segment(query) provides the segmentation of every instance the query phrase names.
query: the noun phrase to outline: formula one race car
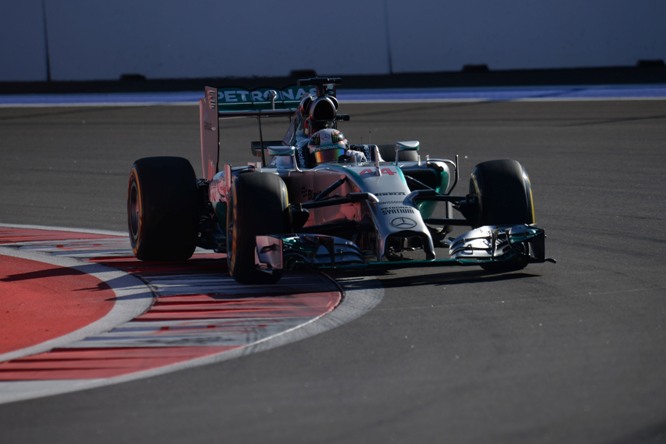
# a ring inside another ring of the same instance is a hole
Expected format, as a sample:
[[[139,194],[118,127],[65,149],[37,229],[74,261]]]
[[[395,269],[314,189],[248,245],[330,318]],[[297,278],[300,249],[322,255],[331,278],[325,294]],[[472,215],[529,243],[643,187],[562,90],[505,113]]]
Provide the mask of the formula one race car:
[[[200,104],[201,146],[203,178],[198,180],[189,161],[176,157],[153,157],[136,160],[131,171],[127,196],[129,233],[134,255],[141,260],[188,260],[197,246],[227,254],[228,270],[238,283],[273,283],[280,279],[284,270],[302,266],[328,269],[391,268],[454,265],[476,265],[499,272],[523,269],[528,263],[545,262],[544,230],[534,225],[535,219],[530,180],[521,165],[515,160],[494,160],[477,164],[471,176],[468,195],[451,195],[458,180],[458,160],[419,158],[419,141],[400,141],[392,145],[350,144],[337,128],[338,122],[350,120],[348,115],[339,114],[336,93],[339,78],[316,78],[300,80],[297,86],[279,90],[269,89],[207,88]],[[261,161],[243,166],[218,165],[220,149],[219,118],[250,116],[258,118],[260,140],[251,143],[251,150]],[[288,116],[291,122],[282,141],[263,141],[261,118]],[[468,226],[472,229],[454,238],[446,238],[454,226]],[[445,258],[437,258],[437,250],[445,251]]]

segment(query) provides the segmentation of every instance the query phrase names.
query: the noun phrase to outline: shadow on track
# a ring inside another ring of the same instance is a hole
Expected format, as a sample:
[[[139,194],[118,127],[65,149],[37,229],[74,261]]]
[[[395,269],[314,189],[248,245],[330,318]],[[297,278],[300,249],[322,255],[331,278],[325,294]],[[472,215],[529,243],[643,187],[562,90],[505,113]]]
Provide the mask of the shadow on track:
[[[397,288],[417,286],[433,286],[454,285],[485,282],[489,283],[503,281],[538,277],[541,275],[528,273],[523,271],[519,272],[507,273],[499,274],[479,269],[469,270],[450,272],[441,272],[417,275],[397,276],[394,272],[388,271],[382,274],[375,274],[376,279],[369,281],[365,280],[361,283],[357,284],[367,288]],[[359,272],[340,272],[327,273],[334,279],[349,279],[367,276],[367,273]],[[351,279],[345,282],[345,287],[349,287],[353,288],[355,284]]]

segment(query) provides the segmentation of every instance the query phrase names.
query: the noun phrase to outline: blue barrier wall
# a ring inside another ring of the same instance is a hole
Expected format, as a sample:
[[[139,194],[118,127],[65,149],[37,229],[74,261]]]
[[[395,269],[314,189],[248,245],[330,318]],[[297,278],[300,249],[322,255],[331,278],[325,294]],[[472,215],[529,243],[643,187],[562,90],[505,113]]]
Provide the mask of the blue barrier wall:
[[[293,70],[313,69],[322,74],[337,75],[456,71],[469,64],[484,64],[495,70],[621,66],[632,66],[639,60],[666,60],[666,3],[662,0],[470,0],[462,1],[440,0],[338,0],[330,3],[283,0],[279,2],[268,0],[197,0],[189,2],[170,0],[2,0],[0,7],[0,81],[81,80],[114,80],[125,74],[140,74],[152,79],[245,76],[286,76]]]

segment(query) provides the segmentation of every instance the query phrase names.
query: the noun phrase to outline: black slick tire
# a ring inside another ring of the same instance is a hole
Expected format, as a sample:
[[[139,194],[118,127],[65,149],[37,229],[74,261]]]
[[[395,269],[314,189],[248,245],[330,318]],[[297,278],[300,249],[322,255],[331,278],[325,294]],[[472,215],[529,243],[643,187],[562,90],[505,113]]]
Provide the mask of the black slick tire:
[[[472,227],[510,225],[534,224],[535,220],[531,185],[527,174],[521,164],[514,160],[492,160],[477,165],[472,173],[470,181],[470,194],[475,204],[472,221]],[[519,256],[514,260],[507,262],[488,263],[481,265],[484,269],[495,272],[502,272],[520,270],[528,264],[527,256]]]
[[[232,186],[228,204],[227,221],[227,252],[229,273],[238,282],[244,284],[269,284],[277,282],[282,276],[281,270],[270,273],[259,270],[255,267],[255,261],[256,235],[285,233],[289,231],[288,215],[288,198],[286,186],[279,176],[272,174],[254,172],[240,174],[234,181]]]
[[[178,157],[150,157],[137,160],[133,165],[130,174],[128,187],[127,206],[129,236],[134,255],[140,260],[153,261],[177,261],[189,259],[195,250],[198,230],[198,195],[196,177],[193,169],[188,160]]]
[[[470,181],[470,195],[475,199],[476,209],[472,223],[473,227],[488,225],[506,225],[531,224],[535,223],[532,193],[529,178],[520,163],[514,160],[492,160],[477,165],[472,173]]]

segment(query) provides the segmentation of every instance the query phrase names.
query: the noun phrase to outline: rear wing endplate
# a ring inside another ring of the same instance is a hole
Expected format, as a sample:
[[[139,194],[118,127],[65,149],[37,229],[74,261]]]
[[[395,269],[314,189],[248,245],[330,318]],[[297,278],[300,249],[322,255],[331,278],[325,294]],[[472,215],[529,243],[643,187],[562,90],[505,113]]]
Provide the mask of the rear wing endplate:
[[[219,127],[217,97],[217,89],[206,86],[204,96],[200,101],[199,107],[200,117],[200,136],[202,163],[202,169],[203,177],[207,180],[211,180],[218,170],[219,142]]]

